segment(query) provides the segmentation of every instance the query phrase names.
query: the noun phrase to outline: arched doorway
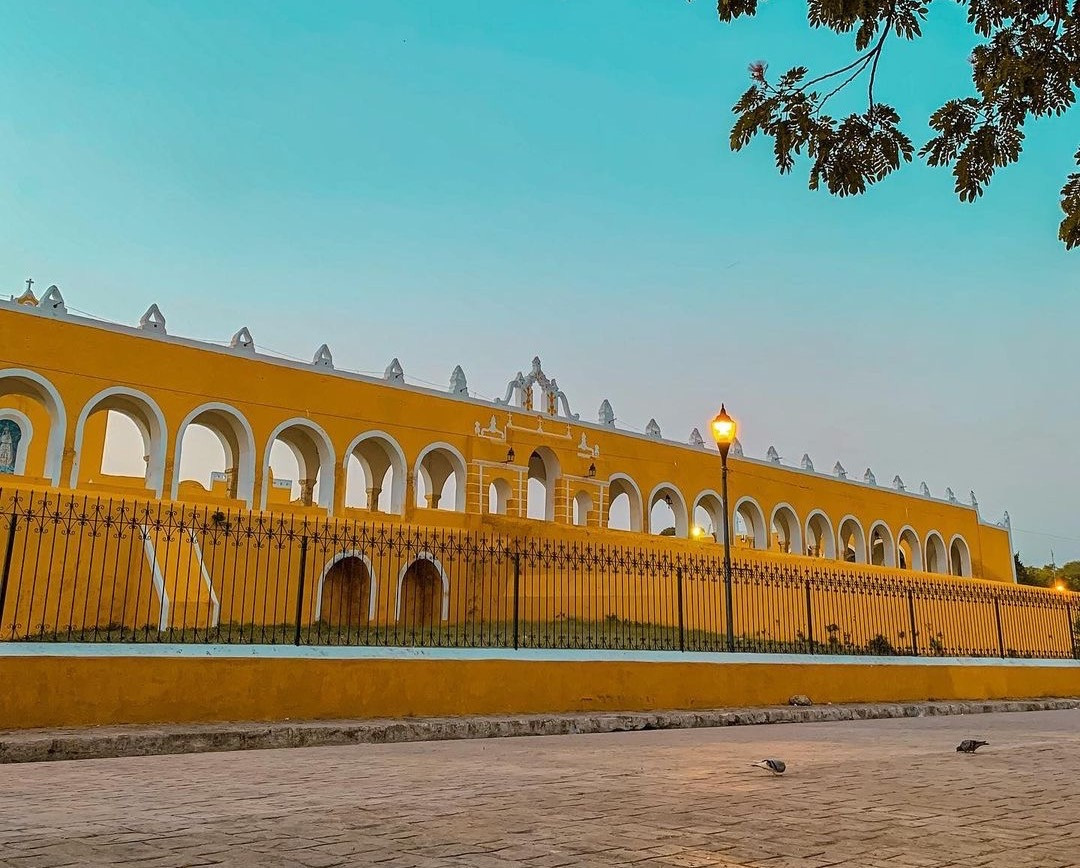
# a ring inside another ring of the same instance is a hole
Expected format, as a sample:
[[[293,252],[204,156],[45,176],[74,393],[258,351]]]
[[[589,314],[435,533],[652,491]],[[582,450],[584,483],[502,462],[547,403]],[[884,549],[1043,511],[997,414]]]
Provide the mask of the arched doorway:
[[[526,517],[531,519],[552,521],[555,517],[556,484],[561,472],[558,460],[553,451],[546,447],[539,447],[530,454],[528,466]]]
[[[689,532],[686,502],[681,492],[672,483],[661,483],[654,488],[649,497],[649,515],[650,525],[649,532],[654,534],[671,535],[681,538],[686,538]]]
[[[146,488],[161,496],[164,476],[166,440],[166,424],[161,410],[149,396],[135,390],[117,386],[103,390],[88,401],[81,411],[75,427],[74,457],[69,485],[77,489],[81,483],[104,482],[106,477],[130,477],[143,479]]]
[[[510,500],[512,495],[512,491],[510,483],[504,479],[496,479],[489,485],[488,498],[488,512],[492,514],[503,515],[507,515]]]
[[[900,568],[918,571],[923,571],[923,560],[921,546],[917,534],[912,527],[906,526],[900,531],[898,542],[898,559]]]
[[[354,439],[346,453],[345,462],[346,486],[345,506],[400,515],[404,511],[407,473],[404,454],[397,441],[382,430],[363,433]]]
[[[375,617],[375,583],[370,564],[366,557],[356,552],[350,552],[337,555],[324,573],[318,595],[316,618],[332,626],[357,626],[366,624]]]
[[[945,544],[940,534],[936,531],[930,531],[927,535],[925,544],[926,556],[925,562],[927,572],[942,574],[949,574],[949,564]]]
[[[64,404],[57,390],[47,379],[36,373],[25,369],[12,368],[0,371],[0,404],[28,418],[34,430],[28,433],[20,423],[19,445],[13,448],[12,468],[22,466],[21,474],[46,478],[54,485],[60,485],[67,418]],[[43,453],[36,448],[37,460],[29,461],[31,440],[46,443]],[[26,464],[20,464],[20,452],[23,460]],[[9,418],[18,423],[13,414]]]
[[[213,492],[215,474],[224,474],[224,495],[245,501],[249,506],[253,504],[256,455],[254,438],[250,424],[242,414],[232,406],[221,403],[208,403],[195,408],[185,417],[177,431],[174,458],[175,470],[171,496],[177,499],[181,482],[193,480]]]
[[[262,502],[265,509],[270,475],[277,479],[287,478],[295,473],[292,494],[295,502],[305,506],[317,505],[329,509],[333,504],[335,463],[333,447],[327,434],[321,427],[309,420],[297,418],[280,423],[271,434],[265,451]]]
[[[396,619],[407,627],[430,627],[449,617],[449,581],[440,563],[431,554],[421,553],[407,568],[403,569],[399,578],[397,592]]]
[[[802,554],[802,538],[800,522],[793,508],[785,502],[776,506],[773,511],[770,524],[773,539],[778,550],[783,553]]]
[[[952,575],[962,577],[971,577],[972,571],[970,553],[966,540],[962,536],[956,535],[950,543],[950,571]]]
[[[721,498],[715,491],[707,490],[699,494],[695,501],[693,512],[693,528],[698,528],[697,532],[691,530],[692,535],[699,536],[719,542],[723,542],[723,511]]]
[[[572,506],[573,510],[573,515],[572,517],[574,526],[587,526],[589,522],[589,516],[593,508],[593,501],[591,496],[585,491],[579,491],[574,497]]]
[[[832,526],[826,514],[820,510],[815,510],[809,516],[806,523],[806,553],[811,556],[832,559],[836,559],[836,541],[833,535]]]
[[[759,504],[752,497],[744,496],[736,502],[734,512],[736,543],[744,547],[763,550],[768,548],[769,543],[764,514]]]
[[[454,447],[444,443],[430,445],[420,453],[416,465],[416,506],[423,508],[442,509],[463,512],[465,508],[466,480],[466,464],[464,458]]]
[[[853,563],[866,563],[866,540],[862,526],[855,517],[848,515],[840,523],[838,534],[838,543],[839,555],[842,560]]]
[[[896,567],[896,548],[891,531],[884,522],[878,521],[871,526],[869,547],[870,561],[873,565],[891,567]]]
[[[612,529],[641,532],[643,527],[642,510],[642,498],[638,486],[630,477],[620,474],[610,476],[608,487],[608,505],[607,528]]]

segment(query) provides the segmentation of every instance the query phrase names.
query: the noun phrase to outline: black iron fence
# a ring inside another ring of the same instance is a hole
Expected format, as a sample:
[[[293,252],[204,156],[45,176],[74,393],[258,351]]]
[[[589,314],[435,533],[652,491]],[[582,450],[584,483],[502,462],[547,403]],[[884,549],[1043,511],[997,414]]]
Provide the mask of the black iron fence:
[[[733,633],[727,634],[722,547],[713,543],[688,544],[641,536],[620,544],[486,533],[376,521],[360,522],[285,513],[270,514],[18,490],[0,493],[0,641],[155,642],[601,649],[1066,658],[1080,656],[1080,608],[1072,595],[1019,586],[946,578],[809,558],[770,556],[736,550],[732,567]]]

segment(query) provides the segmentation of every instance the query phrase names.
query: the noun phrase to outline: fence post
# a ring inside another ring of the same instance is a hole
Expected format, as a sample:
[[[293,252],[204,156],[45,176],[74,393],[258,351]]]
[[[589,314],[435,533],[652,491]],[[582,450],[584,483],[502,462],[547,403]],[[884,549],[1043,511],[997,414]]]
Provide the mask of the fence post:
[[[519,647],[519,618],[520,596],[520,555],[515,553],[513,561],[514,573],[513,596],[513,647],[516,651]]]
[[[15,538],[17,519],[17,511],[13,506],[2,570],[0,574],[0,631],[3,626],[3,615],[5,606]]]
[[[912,652],[913,656],[919,656],[917,635],[916,620],[914,600],[913,590],[909,589],[908,594],[909,613],[911,634]]]
[[[300,562],[296,611],[296,626],[294,640],[294,644],[297,646],[301,645],[302,620],[302,612],[305,584],[307,554],[308,548],[308,538],[306,534],[301,537],[300,556]]]
[[[805,579],[805,596],[807,624],[807,634],[808,650],[810,654],[815,653],[814,640],[812,607],[811,586],[810,579]]]
[[[676,568],[677,588],[678,619],[679,641],[679,650],[685,653],[684,607],[683,571],[681,565]]]
[[[1078,658],[1078,648],[1074,622],[1073,617],[1071,603],[1066,602],[1066,611],[1068,622],[1068,635],[1070,642],[1070,656],[1074,658]],[[2,607],[0,607],[0,615],[2,615]]]
[[[1005,658],[1006,656],[1000,606],[1000,597],[994,596],[994,606],[996,626],[999,648],[999,656]]]

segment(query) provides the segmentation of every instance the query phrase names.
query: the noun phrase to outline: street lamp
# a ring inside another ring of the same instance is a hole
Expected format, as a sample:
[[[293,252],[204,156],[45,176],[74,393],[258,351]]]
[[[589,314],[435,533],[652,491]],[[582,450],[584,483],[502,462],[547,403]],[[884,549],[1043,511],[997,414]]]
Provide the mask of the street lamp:
[[[730,546],[730,530],[729,507],[727,481],[728,473],[727,459],[730,448],[736,437],[737,424],[727,413],[723,403],[720,412],[711,422],[711,429],[721,455],[722,469],[722,489],[721,493],[722,505],[724,553],[724,584],[726,615],[727,646],[729,651],[734,651],[734,630]]]

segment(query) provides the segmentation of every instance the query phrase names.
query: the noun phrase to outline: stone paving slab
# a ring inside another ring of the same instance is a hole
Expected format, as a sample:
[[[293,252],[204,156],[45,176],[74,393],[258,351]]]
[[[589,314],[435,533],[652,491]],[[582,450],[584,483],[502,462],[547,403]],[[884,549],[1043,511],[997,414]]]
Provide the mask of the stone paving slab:
[[[1063,868],[1080,865],[1080,709],[971,716],[950,714],[814,723],[799,726],[706,728],[513,739],[484,739],[119,758],[0,766],[0,867],[55,868],[62,866],[234,866],[246,868],[328,868],[360,865],[387,868],[536,868],[637,866],[641,868],[970,868]],[[789,773],[775,778],[749,765],[766,755],[786,760]],[[975,756],[958,755],[953,748],[964,737],[985,738],[991,745]]]
[[[0,764],[5,763],[343,745],[367,743],[375,744],[505,737],[539,736],[718,727],[783,723],[829,722],[1004,712],[1080,709],[1080,699],[1049,698],[1029,700],[898,703],[743,708],[690,712],[685,711],[391,720],[230,723],[198,725],[121,726],[63,730],[0,730]]]

